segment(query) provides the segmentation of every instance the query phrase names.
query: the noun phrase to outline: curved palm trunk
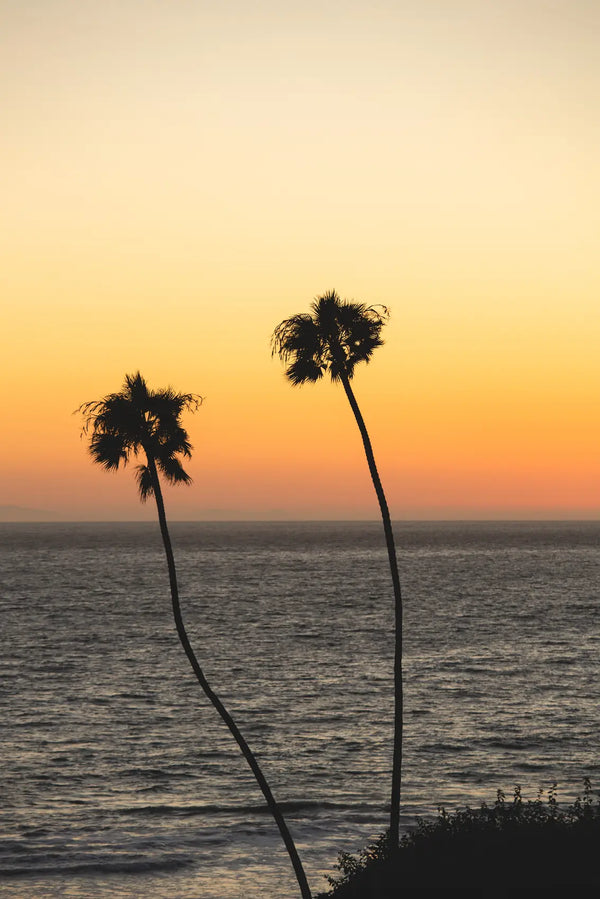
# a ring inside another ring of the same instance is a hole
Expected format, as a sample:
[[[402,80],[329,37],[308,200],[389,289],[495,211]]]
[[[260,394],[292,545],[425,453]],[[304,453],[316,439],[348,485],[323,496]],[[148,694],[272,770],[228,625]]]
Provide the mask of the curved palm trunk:
[[[189,641],[183,621],[179,602],[178,587],[174,557],[167,525],[164,503],[156,466],[152,458],[148,456],[148,466],[151,473],[161,533],[167,560],[174,618],[179,638],[193,670],[205,694],[229,729],[250,767],[260,787],[269,809],[275,820],[289,856],[300,887],[302,899],[312,899],[306,876],[293,840],[282,814],[255,756],[229,713],[206,679]]]
[[[347,376],[342,373],[340,377],[360,431],[372,481],[378,498],[383,523],[394,592],[395,610],[394,707],[394,730],[389,840],[392,847],[397,847],[399,842],[399,826],[401,783],[403,724],[403,689],[402,666],[403,613],[401,591],[393,532],[387,502],[378,472],[370,439],[361,413]]]

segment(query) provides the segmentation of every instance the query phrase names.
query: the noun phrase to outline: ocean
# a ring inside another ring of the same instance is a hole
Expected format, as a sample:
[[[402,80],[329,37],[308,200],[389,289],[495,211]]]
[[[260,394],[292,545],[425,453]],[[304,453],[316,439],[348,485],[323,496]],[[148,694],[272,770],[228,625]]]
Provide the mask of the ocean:
[[[2,647],[0,662],[0,896],[12,899],[107,897],[114,899],[290,899],[300,894],[285,850],[245,760],[195,680],[173,628],[167,572],[157,524],[149,523],[0,524]],[[212,686],[225,702],[258,757],[295,838],[314,893],[325,889],[340,850],[355,852],[382,833],[387,824],[392,740],[393,595],[381,525],[377,522],[172,523],[183,612],[191,640]],[[595,790],[600,785],[600,522],[397,523],[395,529],[405,608],[405,735],[402,828],[437,811],[494,801],[499,787],[510,797],[517,783],[528,799],[558,783],[558,802],[574,800],[588,775]]]

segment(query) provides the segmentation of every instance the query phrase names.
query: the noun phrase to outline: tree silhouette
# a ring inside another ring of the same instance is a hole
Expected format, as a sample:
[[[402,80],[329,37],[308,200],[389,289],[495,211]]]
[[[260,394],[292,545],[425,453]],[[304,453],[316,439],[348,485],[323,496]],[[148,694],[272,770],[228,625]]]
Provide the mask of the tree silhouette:
[[[192,447],[187,434],[180,421],[183,411],[196,411],[202,400],[198,395],[177,393],[171,389],[149,390],[140,372],[133,375],[126,375],[122,391],[104,396],[101,400],[82,404],[78,411],[84,415],[83,434],[90,434],[89,451],[94,461],[108,471],[113,471],[140,457],[136,470],[140,498],[143,503],[152,495],[155,500],[168,569],[173,613],[179,639],[202,689],[229,729],[254,774],[276,823],[289,855],[304,899],[312,899],[308,883],[292,837],[278,805],[255,757],[232,717],[209,684],[190,644],[181,613],[175,562],[167,523],[159,473],[171,484],[189,484],[192,480],[182,467],[181,458],[190,458]]]
[[[403,716],[402,649],[402,598],[393,533],[388,506],[377,468],[369,435],[350,383],[357,362],[369,362],[375,349],[383,344],[380,333],[390,314],[386,308],[343,301],[334,290],[317,298],[311,305],[311,313],[297,314],[283,321],[275,330],[272,337],[272,353],[278,355],[286,365],[285,375],[294,386],[318,381],[328,372],[333,382],[341,381],[360,431],[369,469],[380,507],[388,554],[395,600],[394,731],[389,839],[390,846],[398,846],[401,784]]]

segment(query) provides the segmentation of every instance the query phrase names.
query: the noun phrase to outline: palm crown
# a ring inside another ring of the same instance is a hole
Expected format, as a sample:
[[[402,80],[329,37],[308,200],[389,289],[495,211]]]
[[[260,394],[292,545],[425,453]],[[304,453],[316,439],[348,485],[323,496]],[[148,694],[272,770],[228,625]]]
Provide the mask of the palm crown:
[[[136,458],[143,452],[146,457],[146,464],[137,464],[136,472],[141,501],[153,495],[154,489],[151,468],[154,464],[170,483],[191,483],[191,478],[183,468],[180,457],[190,458],[192,447],[187,433],[179,419],[186,408],[195,411],[202,401],[198,395],[177,393],[171,388],[150,391],[141,373],[126,376],[121,392],[109,394],[100,400],[83,404],[78,410],[84,415],[83,433],[91,433],[89,451],[94,461],[108,470],[114,470]]]
[[[331,291],[316,299],[311,305],[312,313],[297,314],[281,322],[274,331],[272,338],[272,352],[278,354],[287,367],[285,373],[290,382],[294,385],[317,381],[328,371],[333,382],[344,377],[351,378],[356,364],[363,361],[368,363],[375,349],[384,343],[379,333],[390,315],[385,306],[373,306],[342,300],[335,291]]]

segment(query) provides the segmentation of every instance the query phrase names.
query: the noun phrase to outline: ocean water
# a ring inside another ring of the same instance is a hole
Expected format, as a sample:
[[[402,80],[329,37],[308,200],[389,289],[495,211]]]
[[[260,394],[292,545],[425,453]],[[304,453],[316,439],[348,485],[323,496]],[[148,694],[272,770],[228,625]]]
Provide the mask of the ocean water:
[[[290,863],[245,760],[193,677],[172,624],[167,574],[157,524],[0,524],[1,633],[0,682],[0,896],[13,898],[92,897],[175,899],[288,899],[299,894]],[[325,888],[339,850],[355,851],[385,830],[390,776],[392,724],[393,599],[382,532],[379,523],[173,523],[172,528],[185,619],[198,657],[256,753],[293,832],[314,893]],[[509,794],[517,783],[529,799],[558,782],[558,802],[575,799],[586,775],[600,785],[600,523],[477,523],[399,523],[395,526],[405,605],[405,761],[403,773],[403,827],[437,810],[494,801],[497,787]]]

